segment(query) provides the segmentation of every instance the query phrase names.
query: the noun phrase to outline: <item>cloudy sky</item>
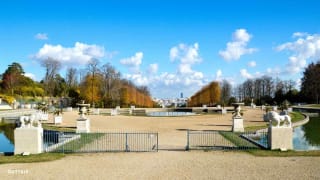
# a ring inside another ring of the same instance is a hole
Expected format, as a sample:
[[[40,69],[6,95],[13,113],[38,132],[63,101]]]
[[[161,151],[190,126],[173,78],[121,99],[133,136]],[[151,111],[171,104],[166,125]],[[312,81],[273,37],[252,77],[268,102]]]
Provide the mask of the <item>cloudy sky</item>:
[[[27,0],[2,0],[0,4],[0,72],[4,72],[8,65],[14,62],[19,62],[23,67],[27,75],[39,81],[44,77],[44,70],[38,62],[51,56],[63,63],[63,69],[59,72],[64,76],[66,67],[75,67],[79,69],[84,69],[86,64],[92,57],[101,60],[101,65],[109,62],[121,72],[123,77],[130,79],[138,85],[147,85],[154,97],[167,98],[178,97],[182,91],[188,97],[210,81],[225,79],[235,85],[240,83],[247,79],[267,75],[284,79],[292,79],[298,83],[304,69],[307,65],[320,59],[320,2],[315,0],[287,1],[262,0],[258,1],[250,0],[246,1],[234,0],[216,1],[192,0],[170,1],[164,0],[144,1],[140,0],[132,1],[100,1],[96,0],[84,1],[65,1],[58,0],[47,2]]]

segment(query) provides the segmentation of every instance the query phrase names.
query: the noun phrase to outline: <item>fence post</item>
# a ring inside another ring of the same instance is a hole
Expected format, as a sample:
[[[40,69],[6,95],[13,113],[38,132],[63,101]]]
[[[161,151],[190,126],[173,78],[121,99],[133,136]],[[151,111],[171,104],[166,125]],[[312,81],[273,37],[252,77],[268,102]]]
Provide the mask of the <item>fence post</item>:
[[[158,133],[156,133],[157,137],[157,153],[159,148],[158,141]]]
[[[187,131],[187,142],[186,151],[189,151],[189,128]]]
[[[125,146],[126,146],[125,152],[129,152],[128,139],[128,134],[127,132],[125,137],[126,141],[125,144],[126,142]]]
[[[65,145],[68,143],[64,143],[63,142],[62,147],[63,154],[65,154]],[[62,134],[62,135],[64,138],[66,134],[65,133],[64,131]]]

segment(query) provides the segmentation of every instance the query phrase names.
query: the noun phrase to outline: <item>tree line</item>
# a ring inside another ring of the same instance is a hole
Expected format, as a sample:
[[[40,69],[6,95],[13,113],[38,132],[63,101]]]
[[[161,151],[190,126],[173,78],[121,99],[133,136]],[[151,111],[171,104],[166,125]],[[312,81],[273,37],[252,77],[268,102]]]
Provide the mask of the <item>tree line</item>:
[[[305,69],[301,81],[301,85],[300,92],[296,87],[296,82],[289,80],[282,80],[278,78],[273,78],[269,76],[264,76],[252,79],[248,79],[242,83],[234,87],[226,80],[220,82],[212,82],[205,86],[189,98],[188,106],[200,106],[205,105],[212,106],[217,104],[226,105],[231,105],[234,101],[243,102],[249,106],[252,102],[257,105],[280,105],[285,102],[294,103],[311,103],[320,104],[320,61],[317,62],[309,64]]]
[[[23,97],[27,96],[34,97],[46,97],[59,98],[63,97],[71,99],[71,104],[75,105],[78,101],[83,100],[97,107],[113,107],[117,106],[126,107],[133,105],[137,107],[153,107],[157,105],[151,99],[149,89],[145,86],[137,86],[132,82],[121,77],[121,73],[108,63],[101,65],[98,59],[91,59],[85,69],[67,68],[65,78],[58,74],[62,67],[60,62],[51,58],[41,61],[41,65],[45,70],[45,76],[39,83],[26,76],[22,66],[18,63],[14,62],[8,66],[4,73],[0,75],[0,97],[4,97],[10,103],[14,102],[12,97]],[[253,101],[256,105],[275,104],[280,104],[286,100],[292,103],[320,103],[320,61],[310,64],[304,69],[300,90],[296,89],[296,85],[294,81],[290,80],[282,80],[278,78],[273,78],[269,76],[264,76],[253,79],[249,79],[233,88],[228,81],[217,82],[213,81],[191,96],[188,102],[188,106],[199,106],[206,105],[211,106],[216,104],[229,105],[233,102],[237,101],[244,102],[248,105]]]
[[[212,81],[214,82],[212,82],[205,86],[193,95],[190,98],[188,102],[188,106],[193,107],[205,105],[210,106],[212,106],[219,102],[221,93],[220,86],[218,82]]]
[[[137,86],[132,82],[126,79],[122,78],[120,73],[109,62],[100,66],[100,61],[96,59],[91,59],[84,69],[77,69],[72,67],[67,69],[65,77],[62,77],[59,73],[63,65],[58,60],[50,58],[41,61],[41,65],[45,70],[45,77],[39,82],[33,80],[25,75],[25,73],[22,67],[19,63],[13,62],[1,76],[1,85],[0,91],[2,94],[9,95],[13,97],[20,96],[63,98],[68,98],[73,106],[81,100],[84,100],[95,107],[103,107],[108,108],[117,106],[126,107],[133,105],[137,107],[153,107],[155,104],[150,96],[150,92],[146,86]]]

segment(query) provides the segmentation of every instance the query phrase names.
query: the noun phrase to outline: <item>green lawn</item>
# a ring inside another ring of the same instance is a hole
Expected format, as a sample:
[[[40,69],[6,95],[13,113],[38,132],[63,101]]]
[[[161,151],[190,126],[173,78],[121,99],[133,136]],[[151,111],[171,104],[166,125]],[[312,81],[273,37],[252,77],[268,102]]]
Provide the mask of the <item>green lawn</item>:
[[[320,108],[320,104],[313,104],[309,105],[306,105],[306,107],[309,107]]]
[[[271,150],[249,150],[245,152],[247,152],[255,156],[270,157],[288,157],[305,156],[320,156],[320,151],[295,151],[291,150],[289,151]]]
[[[290,115],[292,119],[291,118],[292,123],[293,123],[304,120],[305,119],[304,115],[299,112],[291,112]],[[256,131],[262,129],[268,128],[268,124],[270,124],[266,122],[265,125],[255,126],[251,126],[245,127],[245,131]]]
[[[75,132],[76,130],[75,128],[69,127],[61,127],[55,126],[51,124],[46,123],[42,123],[42,125],[43,129],[56,131],[67,132]]]
[[[61,146],[54,151],[55,152],[72,153],[78,152],[82,152],[81,148],[82,148],[86,145],[91,143],[96,140],[97,140],[105,134],[102,133],[80,133],[80,138],[69,142]]]
[[[42,153],[40,154],[25,156],[20,155],[8,156],[1,156],[0,159],[0,164],[13,163],[25,163],[42,162],[51,161],[60,159],[66,156],[62,153]]]

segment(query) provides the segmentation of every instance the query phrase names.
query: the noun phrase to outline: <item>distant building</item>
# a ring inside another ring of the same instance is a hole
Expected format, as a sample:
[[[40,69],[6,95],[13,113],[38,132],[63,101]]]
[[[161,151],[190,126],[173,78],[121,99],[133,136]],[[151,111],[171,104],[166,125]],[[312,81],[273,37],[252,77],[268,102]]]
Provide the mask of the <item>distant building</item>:
[[[187,106],[188,98],[182,98],[168,99],[170,98],[162,99],[154,98],[153,101],[157,102],[157,104],[163,108],[170,107],[185,107]]]

